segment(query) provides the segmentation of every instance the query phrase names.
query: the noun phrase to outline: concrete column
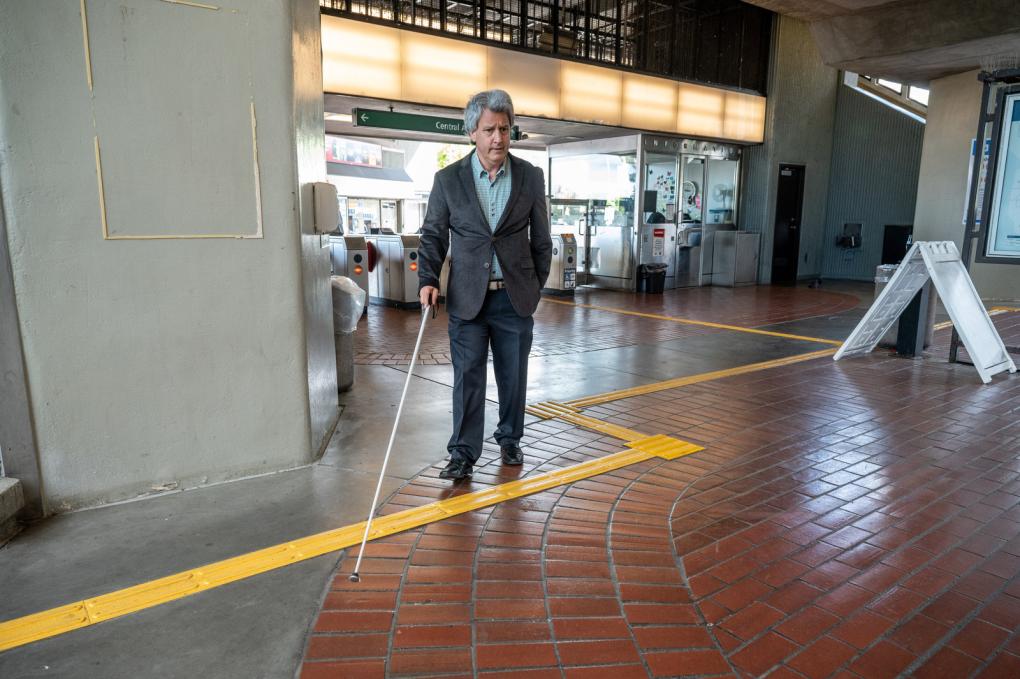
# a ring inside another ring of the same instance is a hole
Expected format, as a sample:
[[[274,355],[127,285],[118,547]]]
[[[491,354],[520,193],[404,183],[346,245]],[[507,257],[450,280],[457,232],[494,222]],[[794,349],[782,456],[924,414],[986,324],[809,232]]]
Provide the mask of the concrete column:
[[[308,182],[324,178],[318,4],[313,0],[249,0],[194,4],[139,0],[101,1],[69,2],[0,2],[0,179],[31,415],[35,430],[45,502],[57,511],[309,464],[333,425],[337,408],[328,281],[328,258],[313,232]]]
[[[971,141],[976,133],[983,84],[977,78],[977,71],[972,71],[931,81],[928,115],[922,151],[914,223],[914,240],[952,240],[961,248],[963,237],[963,217],[967,202],[967,181],[970,158]],[[1020,301],[1020,265],[972,263],[970,271],[976,290],[985,300]],[[983,246],[979,239],[974,250]]]
[[[805,22],[778,15],[775,21],[769,83],[765,138],[763,145],[745,148],[739,228],[762,234],[759,281],[767,284],[770,280],[779,165],[785,163],[805,166],[805,178],[798,265],[798,278],[817,277],[821,271],[821,240],[824,231],[838,80],[838,72],[823,63]]]
[[[0,402],[3,406],[0,410],[0,476],[19,478],[26,502],[24,510],[25,518],[40,518],[44,512],[38,454],[31,417],[22,351],[22,342],[10,266],[7,235],[2,203],[3,187],[0,183]]]

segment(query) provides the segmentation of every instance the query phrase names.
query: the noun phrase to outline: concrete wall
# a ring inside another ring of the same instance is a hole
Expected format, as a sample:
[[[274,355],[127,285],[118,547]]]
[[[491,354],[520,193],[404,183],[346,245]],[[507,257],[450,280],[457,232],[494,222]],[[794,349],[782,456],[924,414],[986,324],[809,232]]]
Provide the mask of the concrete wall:
[[[0,183],[0,405],[0,477],[15,477],[21,481],[20,488],[27,502],[27,518],[41,517],[44,512],[37,450],[28,399],[28,390],[22,350],[22,344],[8,250],[7,232],[2,203],[3,185]]]
[[[925,125],[846,86],[840,85],[838,89],[837,108],[825,232],[820,243],[824,277],[845,279],[872,280],[876,267],[881,261],[885,224],[913,224],[917,185]],[[835,243],[847,222],[862,223],[862,246],[856,249],[839,248]]]
[[[166,485],[189,486],[309,463],[337,413],[328,310],[328,260],[311,234],[310,196],[300,185],[323,176],[321,90],[318,79],[317,3],[312,0],[245,0],[213,10],[152,0],[86,1],[89,51],[85,50],[78,2],[0,2],[0,174],[14,285],[46,501],[57,510],[128,498]]]
[[[817,277],[821,271],[820,244],[824,229],[838,80],[838,71],[824,65],[805,22],[780,16],[776,22],[768,97],[765,143],[745,150],[740,214],[738,218],[740,229],[762,233],[760,282],[770,281],[779,164],[805,165],[805,183],[798,269],[798,278]]]
[[[971,143],[976,131],[982,87],[974,71],[932,81],[930,87],[929,112],[921,159],[915,216],[915,240],[952,240],[962,247],[963,231],[963,215],[967,200],[966,189]],[[980,295],[987,300],[1020,300],[1020,265],[987,264],[975,263],[971,267],[971,276]]]

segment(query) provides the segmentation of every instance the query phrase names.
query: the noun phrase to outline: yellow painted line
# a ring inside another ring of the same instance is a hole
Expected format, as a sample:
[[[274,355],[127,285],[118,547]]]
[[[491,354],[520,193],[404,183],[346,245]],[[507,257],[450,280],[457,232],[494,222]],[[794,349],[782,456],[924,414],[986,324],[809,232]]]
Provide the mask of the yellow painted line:
[[[989,316],[993,316],[1000,315],[1005,313],[1020,312],[1020,309],[1008,307],[991,307],[987,312]],[[933,327],[934,331],[938,331],[953,327],[952,319],[935,324]]]
[[[359,544],[365,528],[365,522],[360,522],[162,578],[49,610],[0,623],[0,652],[202,592],[265,572]],[[613,471],[655,457],[674,459],[704,449],[698,445],[660,435],[648,437],[638,434],[638,438],[625,443],[630,449],[569,467],[399,512],[375,519],[368,539],[376,539],[485,507]]]
[[[582,304],[565,300],[556,300],[545,296],[542,301],[551,303],[609,312],[619,314],[705,327],[762,335],[841,346],[843,342],[835,340],[769,331],[732,325],[716,323],[634,311],[624,309],[594,305]]]
[[[622,399],[724,378],[798,363],[834,354],[836,349],[826,349],[789,357],[690,376],[682,377],[612,392],[565,401],[562,405],[578,409]]]

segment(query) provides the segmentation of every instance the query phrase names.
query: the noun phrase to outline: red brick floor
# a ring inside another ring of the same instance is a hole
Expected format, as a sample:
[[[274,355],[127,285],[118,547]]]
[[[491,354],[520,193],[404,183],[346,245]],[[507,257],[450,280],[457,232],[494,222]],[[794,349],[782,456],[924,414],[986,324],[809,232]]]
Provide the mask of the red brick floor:
[[[355,554],[347,554],[330,587],[307,648],[301,677],[494,677],[625,678],[717,675],[788,677],[1020,677],[1020,376],[1001,376],[983,386],[972,367],[939,361],[949,334],[943,331],[930,359],[900,359],[883,352],[836,363],[826,358],[612,402],[588,409],[586,414],[652,434],[664,434],[703,444],[706,450],[674,461],[655,460],[380,540],[367,546],[360,585],[347,582]],[[452,486],[431,469],[406,485],[382,508],[385,514],[623,449],[618,440],[552,420],[527,426],[524,469],[503,468],[490,447],[470,484]],[[1008,345],[1020,341],[1020,313],[994,318]]]
[[[859,298],[850,294],[797,287],[787,288],[762,286],[739,288],[704,287],[669,291],[662,295],[648,295],[581,288],[573,298],[551,298],[618,309],[751,327],[841,312],[856,306]],[[712,331],[704,328],[569,306],[550,302],[541,304],[536,317],[532,356],[559,355],[673,339]],[[372,305],[355,333],[355,363],[398,365],[409,363],[420,321],[419,312]],[[426,328],[419,359],[422,364],[446,364],[450,362],[445,308]]]

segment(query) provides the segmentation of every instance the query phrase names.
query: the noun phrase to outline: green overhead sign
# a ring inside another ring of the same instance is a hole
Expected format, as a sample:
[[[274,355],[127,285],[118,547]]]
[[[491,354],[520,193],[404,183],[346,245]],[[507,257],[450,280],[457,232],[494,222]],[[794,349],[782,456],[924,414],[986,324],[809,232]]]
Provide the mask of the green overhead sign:
[[[351,113],[354,126],[370,127],[462,136],[466,136],[464,129],[463,121],[459,119],[358,108],[353,108]],[[519,128],[515,125],[511,132],[511,138],[515,140],[520,138]]]

